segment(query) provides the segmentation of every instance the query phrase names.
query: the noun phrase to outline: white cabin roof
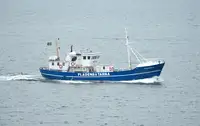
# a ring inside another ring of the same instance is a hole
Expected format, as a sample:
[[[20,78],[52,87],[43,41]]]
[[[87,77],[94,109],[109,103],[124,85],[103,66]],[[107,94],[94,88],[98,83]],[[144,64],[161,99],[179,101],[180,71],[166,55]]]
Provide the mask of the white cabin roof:
[[[91,52],[83,52],[80,54],[87,56],[98,56],[102,53],[96,52],[97,53]]]
[[[49,61],[54,61],[59,60],[59,57],[57,56],[50,56],[49,59]]]
[[[70,52],[69,55],[72,56],[76,56],[77,53],[74,51],[72,52]]]

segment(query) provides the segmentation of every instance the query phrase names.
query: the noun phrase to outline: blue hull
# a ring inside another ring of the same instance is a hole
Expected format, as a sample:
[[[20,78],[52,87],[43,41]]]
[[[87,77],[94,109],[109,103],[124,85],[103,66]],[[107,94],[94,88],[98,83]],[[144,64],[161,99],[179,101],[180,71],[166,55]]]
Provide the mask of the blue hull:
[[[60,80],[70,80],[89,81],[126,81],[142,79],[151,78],[155,76],[160,76],[160,75],[165,63],[160,63],[162,64],[153,65],[151,66],[137,67],[131,70],[118,71],[110,72],[71,72],[55,70],[51,70],[46,68],[40,68],[41,75],[45,78],[49,79]]]

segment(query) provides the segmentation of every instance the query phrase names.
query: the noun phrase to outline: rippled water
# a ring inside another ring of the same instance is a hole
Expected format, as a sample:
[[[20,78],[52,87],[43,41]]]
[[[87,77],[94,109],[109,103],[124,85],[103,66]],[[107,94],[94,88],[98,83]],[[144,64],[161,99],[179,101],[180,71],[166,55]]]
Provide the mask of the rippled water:
[[[30,1],[22,0],[20,1],[9,0],[5,1],[0,1],[0,89],[0,125],[7,126],[27,125],[25,126],[46,125],[50,126],[59,125],[69,125],[74,126],[78,125],[105,126],[157,126],[200,126],[200,61],[200,39],[199,35],[200,31],[200,13],[199,6],[200,2],[197,0],[179,0],[175,1],[171,0],[162,1],[158,0],[145,1],[133,0],[117,1],[111,0],[91,1],[93,0],[77,1],[62,0],[56,1],[38,1],[40,0]],[[126,51],[123,41],[113,39],[116,37],[124,37],[124,27],[127,27],[129,35],[134,47],[147,58],[161,58],[165,60],[166,64],[159,79],[150,79],[137,81],[113,83],[98,83],[75,81],[48,81],[40,76],[38,68],[47,64],[48,56],[55,52],[53,47],[47,47],[45,42],[54,41],[58,36],[60,39],[62,57],[69,49],[69,45],[73,44],[76,49],[89,48],[98,52],[102,52],[101,63],[112,64],[120,68],[127,67]]]

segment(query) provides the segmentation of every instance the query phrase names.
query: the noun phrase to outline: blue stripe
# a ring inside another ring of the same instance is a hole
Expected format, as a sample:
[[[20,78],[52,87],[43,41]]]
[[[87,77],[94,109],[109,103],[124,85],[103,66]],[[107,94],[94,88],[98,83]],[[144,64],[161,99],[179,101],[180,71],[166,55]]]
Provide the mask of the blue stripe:
[[[99,78],[106,77],[118,77],[125,76],[129,76],[133,75],[131,76],[138,75],[145,74],[157,72],[160,72],[162,70],[156,70],[154,71],[145,72],[137,73],[130,74],[120,75],[115,75],[101,76],[68,76],[60,75],[50,74],[42,73],[42,75],[45,75],[59,77],[82,77],[80,78],[84,77],[82,78],[95,77]]]

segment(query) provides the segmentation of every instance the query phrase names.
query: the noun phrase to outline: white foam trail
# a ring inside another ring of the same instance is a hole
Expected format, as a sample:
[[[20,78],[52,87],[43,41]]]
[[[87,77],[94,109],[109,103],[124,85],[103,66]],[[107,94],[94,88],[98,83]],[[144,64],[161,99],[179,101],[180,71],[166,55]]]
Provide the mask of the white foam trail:
[[[17,74],[19,75],[14,75],[0,76],[0,80],[2,81],[6,81],[17,80],[38,80],[39,78],[39,76],[37,75],[29,75]]]
[[[126,81],[122,81],[120,82],[127,83],[140,83],[147,84],[160,83],[164,81],[161,77],[155,77],[151,78],[143,79],[138,80]]]
[[[93,82],[85,81],[78,81],[68,80],[70,81],[64,80],[59,80],[57,81],[61,83],[74,84],[80,84],[91,83]]]
[[[154,78],[142,79],[138,80],[124,81],[119,81],[122,83],[134,83],[139,84],[137,83],[143,84],[147,84],[160,83],[164,81],[161,77],[152,77]],[[71,81],[61,80],[57,80],[57,82],[71,84],[77,84],[92,83],[98,83],[98,81],[77,81],[69,80]],[[101,81],[104,83],[110,83],[106,81],[105,82]]]

